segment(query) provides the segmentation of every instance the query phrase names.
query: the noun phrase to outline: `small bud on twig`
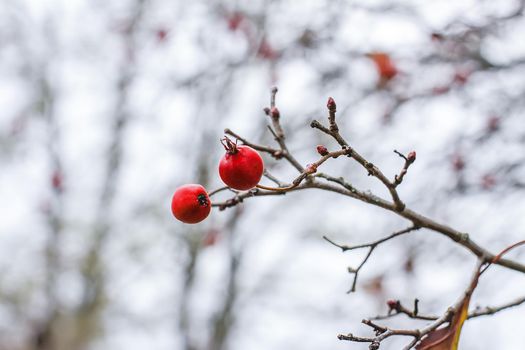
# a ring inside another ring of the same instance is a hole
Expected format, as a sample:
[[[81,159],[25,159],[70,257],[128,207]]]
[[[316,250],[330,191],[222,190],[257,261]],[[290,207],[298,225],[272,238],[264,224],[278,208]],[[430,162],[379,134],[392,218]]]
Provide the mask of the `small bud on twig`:
[[[270,112],[270,116],[274,119],[278,120],[280,118],[280,114],[279,110],[275,107],[271,108]]]
[[[313,164],[309,164],[306,166],[305,173],[308,174],[312,174],[317,172],[317,166],[314,162]]]
[[[324,156],[328,154],[329,153],[327,149],[324,145],[318,145],[316,148],[318,153],[322,156]]]
[[[388,311],[397,310],[399,306],[399,300],[395,300],[391,299],[386,302],[390,310]]]
[[[413,163],[416,159],[416,153],[415,151],[411,151],[407,156],[407,161],[411,163]]]
[[[336,108],[336,104],[333,98],[331,97],[329,97],[327,103],[327,108],[330,110],[334,110],[335,112]]]

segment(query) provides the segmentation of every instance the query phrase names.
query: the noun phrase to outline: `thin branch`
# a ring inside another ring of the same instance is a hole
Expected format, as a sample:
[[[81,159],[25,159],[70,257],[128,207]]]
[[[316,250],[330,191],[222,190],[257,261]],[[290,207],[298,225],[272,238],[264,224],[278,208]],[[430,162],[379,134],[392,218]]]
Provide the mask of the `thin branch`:
[[[396,150],[393,151],[405,160],[405,161],[404,165],[399,174],[400,175],[395,175],[393,183],[393,187],[395,188],[396,187],[402,183],[403,179],[407,172],[409,167],[413,164],[416,159],[416,152],[414,151],[411,152],[406,156]]]
[[[393,233],[385,237],[375,241],[358,245],[350,246],[344,245],[340,245],[334,242],[327,237],[323,235],[323,239],[327,240],[330,243],[340,248],[344,252],[350,250],[358,249],[363,248],[370,247],[374,247],[384,242],[409,232],[419,229],[421,227],[416,226],[412,226],[407,228]]]
[[[376,334],[375,337],[356,337],[351,334],[338,336],[339,340],[344,340],[356,342],[369,342],[370,344],[369,349],[379,349],[380,343],[387,338],[393,336],[411,336],[415,338],[403,349],[408,350],[410,349],[426,336],[444,324],[452,321],[454,316],[461,308],[466,298],[471,296],[477,284],[480,274],[480,270],[485,261],[481,259],[479,259],[469,285],[461,296],[453,305],[447,309],[445,313],[426,326],[419,329],[393,329],[379,325],[370,320],[363,320],[362,323],[372,328]]]
[[[322,165],[326,161],[331,158],[338,158],[339,156],[348,154],[347,149],[331,152],[324,155],[317,161],[313,163],[308,165],[300,175],[293,180],[291,184],[284,187],[268,187],[260,184],[256,186],[258,188],[271,191],[278,191],[283,192],[288,191],[298,186],[304,180],[310,175],[317,172],[318,167]]]
[[[487,307],[471,312],[468,317],[469,319],[472,318],[488,315],[492,315],[501,311],[504,310],[514,307],[518,306],[525,303],[525,297],[522,297],[502,305],[494,307]]]
[[[269,179],[269,180],[273,182],[280,187],[282,187],[286,186],[285,184],[274,176],[266,169],[264,169],[263,176]]]
[[[422,315],[414,311],[410,310],[402,305],[399,300],[395,300],[395,304],[391,310],[395,311],[395,313],[388,312],[390,313],[383,315],[376,316],[370,319],[373,320],[382,320],[391,318],[400,315],[405,315],[411,319],[424,320],[430,321],[438,319],[438,316],[432,315]],[[525,297],[521,297],[501,305],[497,306],[488,306],[483,308],[479,308],[475,310],[470,312],[467,318],[468,319],[489,315],[493,315],[501,311],[511,308],[519,306],[525,303]]]
[[[310,126],[319,130],[333,137],[343,149],[349,149],[349,156],[353,158],[367,170],[369,176],[373,176],[379,179],[389,191],[395,205],[395,209],[401,212],[405,209],[405,205],[401,200],[396,190],[396,186],[372,163],[368,161],[352,148],[349,145],[342,137],[339,133],[339,129],[335,120],[336,105],[332,98],[329,98],[327,105],[329,111],[329,115],[328,119],[330,124],[330,129],[323,126],[319,121],[315,120],[311,122]]]
[[[420,228],[416,226],[412,226],[405,229],[391,234],[388,236],[378,240],[368,243],[352,246],[341,245],[336,243],[325,236],[323,236],[323,240],[324,239],[333,245],[339,248],[344,252],[350,250],[365,248],[369,248],[369,249],[365,257],[356,269],[348,268],[348,271],[354,275],[354,276],[351,288],[347,293],[355,292],[356,288],[357,281],[359,273],[362,268],[368,260],[375,249],[380,244],[403,234],[419,229]]]
[[[278,143],[281,149],[282,155],[290,164],[300,172],[303,172],[304,170],[303,166],[291,155],[287,147],[285,140],[285,134],[283,129],[280,123],[280,113],[275,104],[276,95],[278,90],[277,87],[273,87],[271,91],[271,95],[270,108],[265,108],[264,111],[270,118],[272,122],[273,128],[269,127],[270,130],[274,136],[275,141]]]
[[[411,310],[402,305],[399,300],[392,300],[387,302],[390,309],[388,313],[389,314],[376,316],[370,319],[373,320],[382,320],[391,318],[395,316],[404,314],[405,315],[412,319],[424,320],[431,321],[435,320],[439,317],[432,315],[425,315],[419,314],[418,306],[419,300],[415,298],[414,304],[414,308],[415,309]]]
[[[208,193],[208,196],[211,197],[216,194],[223,191],[228,190],[236,192],[236,191],[231,189],[231,188],[227,186],[222,186],[224,187],[221,187]]]
[[[224,128],[224,133],[233,137],[242,142],[243,144],[248,146],[258,151],[267,153],[269,154],[276,159],[280,159],[284,156],[281,150],[276,149],[266,146],[255,144],[250,142],[234,132],[231,129],[227,128],[225,130]]]

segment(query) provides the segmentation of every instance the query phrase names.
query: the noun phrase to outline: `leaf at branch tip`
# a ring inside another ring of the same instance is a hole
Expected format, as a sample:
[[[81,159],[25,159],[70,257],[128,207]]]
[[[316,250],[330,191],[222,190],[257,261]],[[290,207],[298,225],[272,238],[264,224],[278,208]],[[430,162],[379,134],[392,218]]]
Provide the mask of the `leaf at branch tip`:
[[[431,332],[416,346],[416,350],[457,350],[458,348],[460,334],[463,325],[468,316],[468,311],[470,299],[473,292],[477,285],[480,273],[478,272],[472,281],[470,287],[459,305],[457,312],[455,312],[449,325],[445,328],[438,329]]]

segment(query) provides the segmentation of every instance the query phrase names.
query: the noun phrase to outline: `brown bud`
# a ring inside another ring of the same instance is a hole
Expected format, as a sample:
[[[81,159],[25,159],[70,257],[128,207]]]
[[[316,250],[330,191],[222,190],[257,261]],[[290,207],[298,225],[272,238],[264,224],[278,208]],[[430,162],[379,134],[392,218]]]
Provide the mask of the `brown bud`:
[[[308,174],[312,174],[317,172],[317,166],[314,162],[313,164],[308,164],[306,167],[305,172]]]
[[[327,149],[324,145],[318,145],[316,148],[318,153],[322,156],[324,156],[328,154],[329,153]]]
[[[399,305],[399,301],[397,300],[395,300],[391,299],[386,302],[388,307],[389,307],[390,310],[395,310],[397,309]]]
[[[369,346],[369,350],[378,350],[380,347],[380,342],[376,341],[373,341]]]
[[[329,97],[327,103],[327,108],[330,110],[336,110],[336,104],[333,98],[331,97]]]
[[[271,108],[270,112],[270,116],[274,119],[278,119],[280,118],[280,114],[279,110],[275,107]]]
[[[411,163],[415,161],[416,159],[416,153],[415,151],[411,151],[407,156],[407,160]]]

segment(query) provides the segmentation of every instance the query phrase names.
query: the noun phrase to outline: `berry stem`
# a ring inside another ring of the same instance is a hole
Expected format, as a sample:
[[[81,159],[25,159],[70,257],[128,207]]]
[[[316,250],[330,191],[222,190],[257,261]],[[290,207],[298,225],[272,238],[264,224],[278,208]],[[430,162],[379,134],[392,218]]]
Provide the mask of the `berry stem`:
[[[232,155],[238,153],[237,142],[234,143],[232,140],[225,135],[224,138],[220,139],[220,141],[223,146],[227,152],[228,154]]]

